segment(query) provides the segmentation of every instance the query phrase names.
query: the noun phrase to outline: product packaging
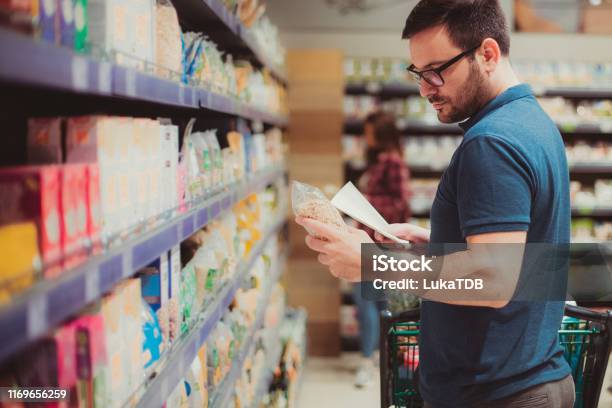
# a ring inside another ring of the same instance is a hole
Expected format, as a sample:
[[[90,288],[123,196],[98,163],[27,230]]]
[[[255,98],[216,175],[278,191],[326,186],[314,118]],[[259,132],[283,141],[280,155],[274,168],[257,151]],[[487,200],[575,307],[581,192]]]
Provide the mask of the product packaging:
[[[104,334],[105,330],[103,316],[94,312],[94,314],[82,316],[75,321],[76,333],[77,383],[78,406],[86,408],[102,408],[106,407],[107,385],[106,383],[108,374],[106,350],[104,340]]]
[[[100,201],[102,228],[102,235],[107,238],[117,234],[123,226],[120,214],[119,198],[120,188],[120,176],[125,174],[119,168],[120,151],[119,146],[123,135],[119,134],[118,121],[110,117],[100,116],[85,116],[69,118],[67,122],[67,162],[72,163],[97,163],[99,171]],[[129,190],[129,186],[124,186],[124,190]]]
[[[61,118],[32,118],[28,120],[28,133],[27,140],[28,146],[27,150],[28,154],[28,162],[31,164],[59,164],[63,162],[61,131]]]
[[[164,349],[163,342],[163,337],[157,316],[149,304],[147,304],[143,299],[142,312],[142,330],[143,334],[142,355],[145,370],[150,373],[154,368],[154,364],[159,360]]]
[[[200,305],[198,304],[197,297],[197,282],[194,268],[192,263],[188,263],[183,269],[181,273],[180,300],[181,322],[181,334],[186,333],[189,329],[199,310]]]
[[[160,126],[161,138],[161,162],[162,166],[161,173],[160,212],[171,210],[176,211],[179,204],[178,181],[178,127],[174,125],[166,124]]]
[[[164,0],[157,2],[155,11],[156,17],[156,56],[157,74],[168,79],[181,79],[172,77],[182,72],[182,55],[181,30],[176,11],[169,1]]]
[[[229,145],[231,150],[235,156],[235,162],[234,175],[236,180],[241,180],[245,177],[246,167],[246,160],[244,143],[244,139],[242,134],[237,132],[229,132],[227,136]]]
[[[133,58],[147,52],[153,41],[135,44],[137,30],[147,30],[147,21],[149,21],[148,30],[152,29],[150,22],[151,15],[147,16],[145,10],[141,10],[143,14],[141,20],[136,21],[137,12],[135,3],[143,3],[139,0],[126,1],[120,0],[88,0],[87,6],[88,26],[89,39],[94,48],[102,50],[109,55],[114,55],[116,63],[131,67],[137,67],[143,63]],[[135,51],[139,44],[143,50],[138,55]],[[140,36],[146,36],[146,32]]]
[[[61,233],[62,247],[64,255],[64,262],[63,266],[67,269],[73,267],[81,262],[85,259],[84,248],[86,236],[86,166],[78,164],[68,164],[61,167],[60,176],[61,204]]]
[[[4,259],[2,268],[0,272],[0,306],[9,302],[12,295],[20,292],[31,286],[41,269],[41,263],[38,245],[38,236],[37,227],[34,222],[19,222],[0,226],[0,259]]]
[[[108,406],[115,407],[121,407],[136,388],[140,386],[144,380],[144,367],[142,349],[143,342],[142,319],[141,315],[142,305],[140,286],[140,279],[129,279],[122,282],[107,296],[101,301],[101,312],[104,318],[105,328],[105,344],[108,358],[109,370],[107,378],[108,390]]]
[[[213,189],[218,189],[221,185],[222,181],[223,161],[221,151],[216,132],[216,130],[211,130],[204,133],[205,139],[209,148],[210,156],[211,171],[212,175],[212,180],[211,184]]]
[[[0,214],[0,226],[7,226],[24,223],[31,223],[37,226],[38,245],[45,270],[45,276],[49,277],[57,275],[61,270],[60,262],[62,257],[61,240],[60,175],[58,166],[25,166],[21,167],[4,168],[0,170],[0,195],[3,199]]]
[[[75,42],[75,12],[76,0],[57,0],[58,2],[57,8],[59,20],[59,30],[60,44],[73,50]]]
[[[172,248],[169,252],[169,325],[170,341],[176,340],[179,336],[181,327],[182,319],[180,293],[181,295],[181,263],[180,246],[178,245]]]
[[[155,56],[156,46],[155,23],[155,0],[130,0],[127,4],[127,9],[128,19],[130,23],[128,26],[128,35],[130,47],[128,55],[135,57],[130,65],[142,70],[145,68],[144,62],[151,63],[156,61]]]
[[[58,0],[39,0],[39,30],[41,38],[45,41],[56,44],[59,43],[59,21]]]
[[[169,294],[170,288],[169,275],[170,269],[169,265],[168,252],[163,252],[159,258],[142,270],[140,271],[141,289],[143,298],[156,314],[163,338],[162,349],[168,342],[170,333],[169,332]]]
[[[87,164],[86,167],[86,224],[86,234],[89,240],[93,252],[96,253],[101,249],[101,232],[102,228],[100,194],[100,178],[99,169],[97,164]]]
[[[88,49],[88,28],[89,24],[88,20],[87,7],[88,0],[75,0],[75,8],[74,19],[75,25],[74,44],[74,48],[76,52],[85,53]]]
[[[186,375],[186,381],[189,385],[190,392],[188,396],[190,407],[207,407],[208,403],[208,397],[206,379],[204,373],[206,370],[206,366],[202,366],[199,356],[196,356],[189,368]]]
[[[338,211],[321,191],[315,187],[295,181],[293,181],[291,194],[293,211],[295,215],[307,218],[311,218],[339,229],[346,229],[346,225]],[[314,235],[312,231],[306,230],[310,235]]]
[[[30,34],[35,30],[39,15],[39,0],[2,0],[0,3],[0,12],[3,16],[3,20],[11,27]]]

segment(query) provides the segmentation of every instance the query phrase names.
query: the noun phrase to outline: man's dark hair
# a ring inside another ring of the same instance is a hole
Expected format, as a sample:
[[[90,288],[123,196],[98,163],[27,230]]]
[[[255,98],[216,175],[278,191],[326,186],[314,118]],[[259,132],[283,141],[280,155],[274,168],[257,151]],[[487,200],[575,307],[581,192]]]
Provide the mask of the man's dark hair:
[[[445,25],[452,42],[464,51],[477,46],[488,37],[497,41],[503,56],[509,55],[510,41],[506,20],[498,0],[421,0],[414,8],[408,17],[402,35],[402,39],[409,39],[416,34],[426,29],[439,25]]]

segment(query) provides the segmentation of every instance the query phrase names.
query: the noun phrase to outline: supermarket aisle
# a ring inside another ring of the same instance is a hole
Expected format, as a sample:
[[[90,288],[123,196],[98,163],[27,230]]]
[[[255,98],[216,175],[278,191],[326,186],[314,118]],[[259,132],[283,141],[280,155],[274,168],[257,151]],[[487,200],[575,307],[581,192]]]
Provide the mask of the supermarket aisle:
[[[608,363],[608,366],[604,380],[601,394],[599,404],[599,408],[607,408],[612,406],[612,354]]]
[[[354,373],[359,361],[358,354],[354,353],[346,353],[338,358],[327,358],[311,357],[307,360],[302,387],[299,392],[297,408],[307,408],[311,407],[326,408],[332,408],[348,407],[355,408],[380,406],[378,381],[363,389],[358,389],[353,385]]]

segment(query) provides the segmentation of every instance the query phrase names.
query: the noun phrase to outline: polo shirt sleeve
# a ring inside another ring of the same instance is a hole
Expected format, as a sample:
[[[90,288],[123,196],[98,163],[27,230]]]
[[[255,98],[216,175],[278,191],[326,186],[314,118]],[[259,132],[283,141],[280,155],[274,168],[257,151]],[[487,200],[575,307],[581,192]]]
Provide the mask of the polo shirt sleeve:
[[[460,147],[461,151],[457,171],[457,203],[461,230],[464,237],[485,233],[498,232],[525,231],[529,230],[533,187],[530,167],[518,150],[505,141],[497,137],[481,135],[467,141]]]

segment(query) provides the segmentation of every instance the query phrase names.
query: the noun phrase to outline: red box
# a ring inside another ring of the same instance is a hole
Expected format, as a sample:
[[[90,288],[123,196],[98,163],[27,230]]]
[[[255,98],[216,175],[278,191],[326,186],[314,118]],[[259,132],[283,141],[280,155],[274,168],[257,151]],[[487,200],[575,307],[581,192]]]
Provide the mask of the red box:
[[[63,166],[60,174],[61,182],[61,228],[62,246],[64,254],[64,268],[69,268],[73,267],[81,262],[85,259],[84,244],[86,237],[86,187],[87,181],[86,166],[79,164],[69,164]]]
[[[60,175],[60,166],[24,166],[0,169],[0,225],[6,225],[25,221],[34,222],[37,227],[40,252],[46,276],[54,276],[61,271],[62,248],[61,243]]]
[[[102,221],[101,217],[100,188],[100,179],[99,168],[97,164],[86,165],[87,183],[86,190],[87,232],[87,236],[91,243],[94,253],[98,253],[101,248],[101,241]]]

